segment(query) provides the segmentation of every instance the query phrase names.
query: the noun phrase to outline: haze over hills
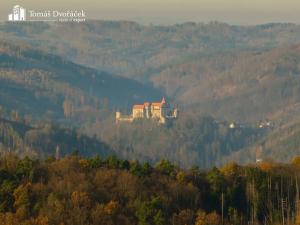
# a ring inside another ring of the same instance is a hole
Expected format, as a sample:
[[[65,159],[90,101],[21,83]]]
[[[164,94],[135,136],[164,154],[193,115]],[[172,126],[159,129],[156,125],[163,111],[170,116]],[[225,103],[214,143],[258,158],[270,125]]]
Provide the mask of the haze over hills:
[[[293,111],[298,99],[299,49],[297,45],[300,41],[300,26],[293,24],[269,24],[254,26],[232,26],[224,23],[214,22],[206,24],[188,23],[169,26],[145,26],[132,22],[89,21],[81,24],[49,23],[3,23],[0,27],[0,33],[3,39],[29,44],[77,63],[103,70],[146,83],[151,83],[166,93],[186,110],[193,109],[203,114],[211,114],[222,119],[255,122],[268,118],[277,119],[277,115],[284,116],[287,112],[283,113],[279,112],[283,107]],[[292,85],[291,90],[288,84]]]
[[[48,3],[40,2],[41,10],[31,10],[24,0],[21,4],[9,9],[9,22],[0,23],[0,225],[264,225],[300,225],[300,25],[285,23],[276,23],[252,26],[235,26],[220,22],[198,23],[191,22],[165,26],[143,25],[128,21],[89,21],[78,23],[63,22],[85,18],[85,10],[76,10],[76,4],[69,1],[59,4],[60,9],[65,5],[75,7],[65,11],[40,11],[47,7]],[[180,21],[180,15],[191,1],[195,3],[190,16],[194,13],[209,12],[205,7],[210,6],[214,10],[222,8],[219,13],[221,17],[237,8],[240,15],[232,15],[232,18],[248,17],[242,13],[257,9],[252,18],[264,13],[281,18],[280,12],[293,8],[291,4],[284,2],[270,5],[258,0],[233,4],[233,0],[214,5],[214,0],[207,1],[207,6],[198,9],[206,1],[187,0],[183,8],[181,0],[142,0],[137,4],[150,13],[152,7],[162,14],[165,9],[158,7],[161,3],[176,21]],[[99,1],[90,6],[86,0],[80,3],[97,11],[97,6],[113,5],[111,0]],[[126,4],[127,0],[115,1],[119,8],[128,5],[122,10],[137,10],[133,4]],[[30,22],[30,18],[57,19],[61,22]],[[178,12],[171,14],[173,8],[178,8]]]
[[[188,23],[169,26],[144,26],[134,22],[122,21],[89,21],[85,23],[76,24],[68,23],[43,23],[39,22],[25,23],[3,23],[0,27],[1,36],[4,38],[15,38],[24,40],[33,45],[38,46],[58,55],[62,55],[75,62],[98,68],[102,70],[113,71],[121,75],[145,81],[150,75],[155,75],[157,71],[169,65],[180,62],[184,62],[197,56],[205,56],[209,54],[217,54],[225,50],[240,49],[258,49],[260,50],[274,48],[280,46],[299,43],[300,37],[300,26],[293,24],[270,24],[254,26],[232,26],[224,23],[214,22],[206,24]]]
[[[104,108],[108,109],[114,107],[126,107],[137,101],[144,101],[148,99],[160,99],[162,94],[157,90],[148,85],[144,85],[138,82],[85,67],[69,62],[57,56],[38,51],[25,45],[16,45],[5,42],[0,42],[0,101],[1,106],[12,110],[16,110],[20,113],[25,114],[30,114],[35,117],[39,117],[61,119],[65,117],[75,116],[84,117],[84,113],[91,115],[98,113]]]
[[[280,126],[270,132],[262,138],[258,142],[243,149],[235,152],[228,157],[227,160],[236,160],[242,163],[250,163],[254,161],[254,159],[258,159],[263,161],[274,160],[282,162],[287,162],[291,160],[295,156],[300,155],[300,122],[299,117],[293,120],[282,126]]]
[[[268,118],[274,121],[280,121],[286,119],[285,116],[293,117],[299,113],[300,89],[300,45],[293,45],[288,47],[280,47],[273,49],[264,51],[258,50],[248,50],[228,52],[213,56],[196,58],[184,63],[177,64],[161,71],[158,75],[152,78],[153,82],[156,86],[164,87],[168,95],[173,96],[182,104],[199,111],[205,112],[213,115],[219,118],[224,118],[228,120],[237,121],[257,122]]]
[[[300,26],[292,24],[270,24],[255,26],[236,26],[215,22],[204,24],[188,23],[169,26],[145,26],[132,22],[89,21],[81,24],[59,23],[1,23],[0,28],[0,72],[0,104],[9,110],[16,110],[22,114],[37,116],[45,120],[60,122],[69,119],[77,123],[81,131],[91,136],[95,135],[115,150],[120,157],[155,162],[163,157],[175,161],[184,166],[194,163],[204,167],[225,162],[234,158],[241,162],[255,162],[256,148],[267,142],[265,156],[273,155],[277,160],[288,160],[300,151],[300,144],[296,141],[284,157],[280,154],[282,144],[275,144],[276,134],[289,125],[288,134],[294,133],[293,140],[299,137],[297,130],[300,110]],[[171,127],[157,127],[152,124],[138,123],[128,127],[116,128],[114,122],[114,111],[118,108],[130,110],[132,104],[147,101],[157,100],[164,95],[180,106],[180,119]],[[265,120],[271,121],[272,129],[262,130],[258,128],[259,122]],[[243,126],[232,130],[228,129],[229,122],[237,122]],[[282,143],[290,140],[290,135],[283,135]],[[208,120],[200,118],[204,115],[214,116]],[[221,121],[218,126],[215,121]]]

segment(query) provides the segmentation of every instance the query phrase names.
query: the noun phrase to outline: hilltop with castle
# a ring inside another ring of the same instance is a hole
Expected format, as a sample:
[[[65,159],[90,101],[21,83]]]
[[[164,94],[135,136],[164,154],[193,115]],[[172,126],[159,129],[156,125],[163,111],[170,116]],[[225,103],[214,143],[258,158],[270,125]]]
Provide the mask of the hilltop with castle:
[[[158,121],[159,124],[164,124],[177,118],[178,114],[178,112],[177,108],[171,108],[169,103],[167,103],[164,97],[160,102],[154,102],[152,103],[146,102],[142,104],[133,105],[132,110],[132,114],[130,115],[122,115],[121,112],[117,111],[116,114],[116,121],[117,123],[122,122],[133,122],[134,120],[141,119],[150,119]]]

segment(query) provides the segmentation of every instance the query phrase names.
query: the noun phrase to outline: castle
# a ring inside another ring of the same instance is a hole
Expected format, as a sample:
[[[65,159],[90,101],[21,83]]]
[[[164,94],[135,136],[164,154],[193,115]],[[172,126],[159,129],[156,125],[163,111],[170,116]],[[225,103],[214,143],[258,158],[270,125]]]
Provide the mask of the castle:
[[[117,111],[116,114],[116,122],[132,122],[137,119],[152,119],[158,121],[159,124],[165,124],[170,121],[174,120],[178,116],[178,112],[177,108],[171,109],[170,105],[166,101],[164,97],[160,102],[154,102],[152,103],[146,102],[143,104],[138,105],[134,105],[132,109],[132,115],[122,115],[121,112]]]

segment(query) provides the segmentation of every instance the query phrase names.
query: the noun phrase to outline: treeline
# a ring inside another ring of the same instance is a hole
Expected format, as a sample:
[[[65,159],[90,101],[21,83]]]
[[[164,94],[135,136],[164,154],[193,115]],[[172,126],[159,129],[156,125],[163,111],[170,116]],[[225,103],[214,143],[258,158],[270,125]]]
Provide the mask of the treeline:
[[[0,165],[0,224],[23,225],[93,225],[120,225],[210,225],[283,224],[298,224],[299,219],[299,193],[300,157],[295,158],[291,164],[282,164],[267,162],[258,165],[240,166],[234,163],[230,163],[220,169],[214,168],[208,171],[202,171],[195,167],[184,171],[166,160],[162,160],[154,166],[136,161],[120,160],[113,156],[102,158],[98,156],[91,158],[83,158],[75,154],[58,160],[51,157],[44,161],[27,158],[21,159],[11,154],[1,156]]]

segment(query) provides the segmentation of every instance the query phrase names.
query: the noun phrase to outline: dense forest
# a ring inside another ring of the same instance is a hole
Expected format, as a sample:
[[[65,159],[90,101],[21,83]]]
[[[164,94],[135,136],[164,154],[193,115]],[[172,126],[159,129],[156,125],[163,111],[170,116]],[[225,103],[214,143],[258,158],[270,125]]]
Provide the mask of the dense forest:
[[[61,156],[62,156],[78,151],[81,155],[86,156],[115,154],[121,158],[131,160],[138,160],[142,162],[156,163],[163,158],[172,162],[181,167],[185,168],[195,164],[201,168],[209,168],[213,165],[223,165],[234,154],[244,150],[249,146],[260,143],[266,135],[270,132],[270,128],[260,128],[256,125],[238,126],[234,128],[230,128],[228,122],[221,122],[217,121],[211,117],[203,117],[195,115],[181,115],[180,119],[167,126],[159,126],[155,121],[137,121],[131,124],[116,124],[113,119],[90,124],[84,129],[77,130],[73,128],[64,128],[56,124],[44,122],[34,122],[29,118],[19,115],[15,110],[10,113],[3,113],[0,119],[0,152],[10,151],[21,156],[37,156],[43,158],[53,154],[58,148]],[[255,162],[257,156],[253,153],[246,162]],[[289,155],[286,160],[290,159],[293,155]]]
[[[109,146],[95,138],[81,134],[74,129],[63,128],[58,126],[58,125],[46,123],[41,123],[33,125],[21,120],[20,118],[14,119],[0,118],[0,153],[12,152],[20,156],[27,156],[45,158],[56,153],[61,156],[68,154],[74,153],[76,152],[86,156],[91,156],[96,154],[100,154],[104,156],[113,153]]]
[[[23,225],[85,225],[89,224],[106,225],[112,224],[133,225],[243,225],[249,224],[253,225],[266,224],[272,225],[287,224],[294,225],[299,224],[299,187],[300,157],[294,158],[290,164],[281,164],[273,162],[266,162],[256,165],[240,166],[234,163],[230,163],[220,168],[214,168],[208,171],[203,171],[196,167],[183,170],[166,160],[162,160],[153,166],[148,163],[140,163],[136,161],[120,160],[112,156],[105,158],[98,156],[90,158],[82,158],[75,154],[59,159],[51,157],[43,161],[26,157],[21,159],[12,154],[2,154],[0,161],[0,224]]]
[[[145,161],[155,163],[163,158],[171,161],[182,167],[188,167],[191,165],[196,165],[202,168],[209,168],[213,165],[222,165],[227,162],[230,157],[237,152],[242,152],[248,147],[258,145],[271,130],[269,127],[259,128],[258,124],[237,124],[235,128],[230,128],[230,123],[225,121],[218,121],[209,116],[201,116],[191,113],[181,113],[178,119],[168,126],[158,126],[156,122],[140,120],[130,124],[124,123],[116,124],[113,119],[106,121],[98,122],[94,124],[89,124],[83,131],[91,136],[95,135],[100,139],[112,147],[118,156],[127,159]],[[255,152],[244,158],[244,162],[255,162],[256,156]],[[238,162],[244,157],[239,158],[235,157]],[[293,155],[288,155],[287,160]]]

